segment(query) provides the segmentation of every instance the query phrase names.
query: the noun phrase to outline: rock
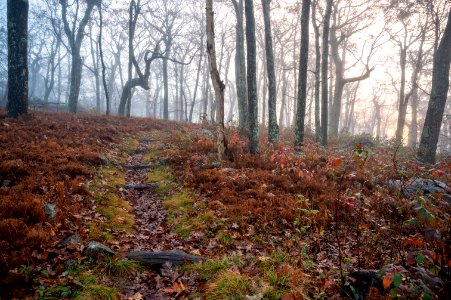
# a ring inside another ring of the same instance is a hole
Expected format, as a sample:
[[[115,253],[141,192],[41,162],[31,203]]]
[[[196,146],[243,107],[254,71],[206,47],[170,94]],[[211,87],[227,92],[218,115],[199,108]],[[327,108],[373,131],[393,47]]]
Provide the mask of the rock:
[[[209,167],[214,168],[218,168],[222,166],[221,162],[215,161],[213,163],[212,161],[209,165]]]
[[[158,162],[159,165],[169,165],[171,162],[171,158],[167,157],[160,159]]]
[[[225,173],[234,172],[237,170],[234,168],[222,168],[220,171]]]
[[[98,163],[101,165],[107,166],[109,163],[109,161],[107,157],[105,156],[99,156],[98,159]]]
[[[183,264],[187,262],[198,262],[203,260],[206,258],[199,256],[191,255],[179,250],[172,250],[168,251],[155,252],[141,251],[137,251],[129,253],[128,259],[133,260],[140,262],[145,265],[150,266],[161,266],[168,262],[174,265],[179,265]]]
[[[10,180],[3,180],[2,183],[1,187],[10,187],[12,183],[12,181]]]
[[[443,194],[447,194],[450,189],[445,183],[435,180],[423,178],[417,178],[412,181],[408,183],[404,191],[405,197],[409,197],[418,193],[421,192],[426,195],[430,195],[436,193]]]
[[[84,250],[84,255],[91,256],[95,256],[100,254],[113,255],[115,254],[110,248],[96,241],[90,241]]]
[[[72,235],[60,241],[58,245],[61,246],[66,246],[72,244],[82,244],[82,240],[76,235]]]
[[[202,135],[209,138],[213,138],[214,136],[213,132],[209,130],[205,129],[201,129],[193,131],[194,134]]]
[[[51,203],[44,202],[44,210],[47,217],[49,221],[55,221],[56,219],[56,206],[53,204],[49,204]]]
[[[151,183],[149,184],[127,184],[123,186],[125,190],[126,189],[134,189],[139,190],[152,189],[156,189],[160,186],[156,183]]]

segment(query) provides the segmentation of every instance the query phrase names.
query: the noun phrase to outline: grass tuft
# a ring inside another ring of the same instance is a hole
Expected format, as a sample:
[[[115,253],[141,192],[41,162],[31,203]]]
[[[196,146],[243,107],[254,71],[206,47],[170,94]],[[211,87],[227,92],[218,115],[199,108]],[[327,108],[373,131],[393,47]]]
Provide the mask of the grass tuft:
[[[95,284],[88,284],[83,287],[83,289],[80,294],[79,293],[75,299],[80,300],[116,300],[120,299],[118,292],[115,288],[111,288],[103,285]]]
[[[252,285],[250,280],[248,277],[235,272],[229,271],[224,271],[217,275],[216,280],[215,280],[207,285],[206,296],[207,299],[215,300],[219,300],[226,299],[235,300],[244,299],[246,295],[250,294],[252,292],[251,287]]]
[[[110,256],[107,256],[104,263],[106,272],[110,275],[116,276],[120,277],[130,275],[139,269],[139,265],[136,262],[124,260],[119,260],[115,259]]]

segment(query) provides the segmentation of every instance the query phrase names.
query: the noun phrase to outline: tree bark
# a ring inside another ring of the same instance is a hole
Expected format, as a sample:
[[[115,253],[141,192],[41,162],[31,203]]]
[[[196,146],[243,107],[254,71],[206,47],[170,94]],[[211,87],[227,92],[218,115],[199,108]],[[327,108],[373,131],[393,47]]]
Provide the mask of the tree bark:
[[[320,141],[323,146],[327,145],[328,135],[327,137],[328,129],[328,67],[329,45],[329,38],[330,20],[332,9],[332,0],[327,0],[326,9],[323,24],[323,37],[322,41],[323,47],[322,56],[321,85],[321,134]]]
[[[303,142],[304,138],[304,127],[305,115],[307,92],[307,76],[308,60],[309,38],[309,17],[311,1],[309,0],[303,0],[302,4],[301,21],[301,39],[300,52],[299,71],[298,84],[297,107],[296,115],[295,132],[295,146],[301,146]]]
[[[224,152],[226,148],[224,128],[224,96],[225,84],[221,81],[216,59],[216,53],[214,39],[214,23],[213,0],[206,0],[206,22],[207,44],[207,51],[209,56],[210,66],[210,72],[211,78],[215,93],[216,101],[216,118],[218,126],[217,138],[218,156],[219,161],[223,158]]]
[[[411,105],[411,122],[409,127],[408,146],[414,149],[417,145],[418,133],[418,103],[419,101],[418,88],[414,88],[416,89],[412,90],[410,105]]]
[[[320,140],[320,132],[321,128],[320,121],[320,100],[321,66],[321,60],[320,37],[320,32],[319,27],[321,27],[317,24],[316,17],[316,10],[317,0],[312,1],[312,22],[314,30],[315,36],[315,90],[314,94],[315,104],[315,137],[317,142],[321,141]]]
[[[236,15],[237,20],[236,29],[236,45],[235,68],[235,72],[236,86],[238,101],[239,125],[242,128],[248,128],[248,113],[247,82],[245,54],[244,41],[244,30],[243,7],[243,0],[232,0],[234,7]]]
[[[449,86],[449,77],[451,57],[451,28],[451,8],[448,14],[448,21],[441,40],[436,52],[434,53],[433,70],[431,94],[426,115],[425,123],[423,129],[420,142],[418,155],[421,160],[430,163],[434,163],[438,140],[445,107],[446,103]]]
[[[105,96],[106,102],[106,115],[110,115],[110,109],[111,111],[110,104],[110,100],[108,88],[106,80],[106,68],[104,60],[103,50],[102,43],[103,23],[102,4],[102,3],[103,2],[99,2],[99,12],[100,24],[99,41],[99,45],[100,57],[102,68],[102,79]]]
[[[247,75],[248,95],[248,100],[249,110],[248,114],[249,132],[249,149],[252,154],[258,153],[259,149],[258,132],[258,106],[256,76],[256,47],[255,24],[253,0],[245,0],[246,29],[247,58],[247,63],[248,71]]]
[[[274,60],[273,46],[272,37],[270,15],[270,4],[271,0],[262,0],[263,11],[265,30],[265,38],[266,62],[268,81],[268,141],[271,143],[275,143],[278,138],[279,130],[277,122],[276,101],[276,82]]]
[[[8,92],[7,113],[8,117],[16,118],[20,115],[28,113],[28,64],[27,55],[28,49],[27,45],[28,39],[28,14],[29,4],[27,0],[7,0],[8,54]]]
[[[163,119],[168,120],[169,118],[169,92],[168,83],[168,60],[172,45],[171,37],[167,37],[167,40],[165,40],[165,54],[163,60],[163,89],[164,93],[163,100]]]

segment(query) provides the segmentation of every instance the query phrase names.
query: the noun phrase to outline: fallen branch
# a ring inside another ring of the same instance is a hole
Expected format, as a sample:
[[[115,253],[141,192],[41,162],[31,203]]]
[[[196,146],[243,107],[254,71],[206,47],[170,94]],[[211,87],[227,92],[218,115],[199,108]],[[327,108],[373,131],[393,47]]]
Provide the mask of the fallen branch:
[[[161,266],[168,262],[174,265],[180,265],[186,263],[200,262],[206,258],[199,256],[191,255],[179,250],[171,250],[169,251],[154,252],[140,251],[132,252],[128,254],[128,259],[137,261],[145,265],[150,266]]]

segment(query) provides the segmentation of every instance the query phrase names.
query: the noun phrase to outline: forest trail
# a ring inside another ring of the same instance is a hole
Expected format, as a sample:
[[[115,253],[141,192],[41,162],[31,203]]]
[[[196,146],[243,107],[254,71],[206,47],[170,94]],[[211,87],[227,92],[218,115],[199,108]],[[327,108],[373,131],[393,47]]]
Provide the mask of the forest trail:
[[[154,160],[150,161],[144,157],[150,152],[158,156],[160,151],[162,139],[154,134],[152,138],[138,138],[140,144],[127,159],[127,163],[121,167],[125,170],[124,176],[127,188],[120,188],[121,197],[131,204],[135,218],[134,228],[136,232],[132,239],[126,239],[121,242],[121,248],[128,249],[129,252],[138,251],[156,252],[176,249],[188,251],[190,250],[167,222],[167,215],[162,205],[162,195],[156,192],[159,183],[149,182],[149,175],[161,162]],[[125,297],[141,297],[145,299],[171,299],[180,297],[194,291],[196,282],[178,272],[178,268],[168,263],[162,266],[141,272],[136,272],[136,276],[132,283],[124,286],[122,292]],[[162,135],[162,131],[158,135]]]

